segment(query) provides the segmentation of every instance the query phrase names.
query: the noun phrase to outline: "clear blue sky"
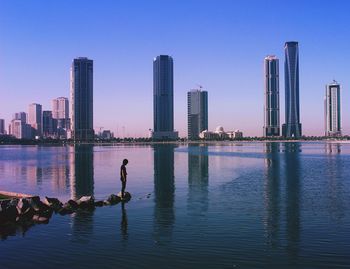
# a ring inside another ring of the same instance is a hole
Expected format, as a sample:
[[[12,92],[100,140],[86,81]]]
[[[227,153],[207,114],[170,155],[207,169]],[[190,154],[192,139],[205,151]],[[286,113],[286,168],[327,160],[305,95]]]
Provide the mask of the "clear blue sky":
[[[226,130],[241,129],[245,135],[261,135],[263,123],[263,58],[270,53],[280,57],[281,125],[284,121],[284,58],[283,47],[285,41],[299,41],[300,57],[300,83],[301,119],[305,135],[322,135],[324,130],[323,112],[323,101],[325,85],[335,79],[342,84],[343,126],[344,134],[350,134],[350,1],[296,1],[248,1],[202,1],[151,1],[116,1],[58,0],[54,1],[26,0],[0,0],[0,118],[5,118],[7,125],[14,112],[27,111],[29,102],[41,103],[44,110],[51,110],[51,99],[61,96],[69,97],[69,68],[74,57],[85,56],[94,60],[94,126],[112,130],[121,136],[124,125],[125,135],[144,136],[153,125],[152,58],[162,53],[172,55],[174,59],[175,91],[175,128],[184,136],[187,131],[187,107],[186,92],[200,84],[209,92],[209,128],[213,129],[221,124]]]

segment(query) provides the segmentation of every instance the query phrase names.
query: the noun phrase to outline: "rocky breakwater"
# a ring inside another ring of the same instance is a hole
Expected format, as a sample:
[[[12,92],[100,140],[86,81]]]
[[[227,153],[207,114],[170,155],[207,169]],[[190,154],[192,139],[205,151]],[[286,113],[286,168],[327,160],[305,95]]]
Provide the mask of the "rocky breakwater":
[[[59,199],[46,197],[42,200],[37,196],[30,197],[9,199],[0,201],[0,238],[4,239],[9,235],[14,235],[18,232],[24,233],[32,226],[36,224],[47,224],[52,216],[53,214],[68,215],[80,210],[93,210],[97,207],[119,204],[121,202],[128,202],[131,198],[130,193],[126,192],[124,198],[121,198],[120,192],[118,195],[111,194],[106,200],[95,200],[93,196],[84,196],[75,200],[71,199],[64,203],[62,203]]]

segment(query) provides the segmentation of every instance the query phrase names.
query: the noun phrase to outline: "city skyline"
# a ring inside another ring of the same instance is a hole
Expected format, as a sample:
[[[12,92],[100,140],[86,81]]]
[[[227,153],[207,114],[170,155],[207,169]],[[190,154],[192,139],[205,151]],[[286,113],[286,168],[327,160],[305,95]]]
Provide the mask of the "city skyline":
[[[58,96],[69,96],[69,76],[67,69],[71,60],[81,54],[95,60],[94,130],[109,129],[117,136],[147,136],[148,129],[153,127],[152,106],[152,70],[150,59],[161,54],[171,55],[174,59],[174,128],[179,131],[181,138],[187,134],[187,117],[186,94],[189,88],[193,88],[199,83],[210,92],[210,113],[209,130],[221,125],[226,129],[240,129],[248,136],[261,136],[263,121],[264,86],[261,59],[272,54],[283,60],[283,43],[290,40],[297,40],[300,45],[300,113],[304,135],[324,135],[323,107],[324,85],[336,78],[343,86],[343,135],[350,134],[350,107],[346,105],[350,97],[350,72],[348,46],[350,33],[346,26],[349,21],[345,12],[348,3],[339,1],[333,3],[296,1],[293,5],[276,1],[253,1],[254,5],[241,2],[237,4],[222,0],[220,5],[203,1],[191,1],[166,5],[156,1],[145,3],[140,2],[132,8],[125,3],[115,4],[110,1],[96,9],[94,4],[86,2],[86,12],[94,18],[85,27],[81,21],[69,26],[68,21],[80,12],[81,2],[68,3],[64,1],[45,6],[35,1],[29,4],[13,1],[2,4],[0,14],[3,22],[0,26],[0,34],[3,41],[0,45],[0,95],[4,98],[0,108],[0,117],[5,119],[7,128],[14,111],[23,111],[32,102],[43,104],[43,110],[50,110],[50,100]],[[154,16],[169,7],[172,11],[176,24],[164,19],[166,15]],[[339,11],[339,20],[330,20],[327,15],[330,9]],[[284,112],[281,104],[280,123],[284,123]],[[280,100],[284,100],[284,88],[280,86]],[[243,119],[239,112],[247,107],[247,113]],[[271,35],[266,35],[265,27],[272,27]],[[133,21],[127,15],[131,12],[137,15]],[[284,78],[280,75],[280,85],[284,85]],[[331,42],[329,36],[336,38],[338,42]],[[55,54],[55,61],[46,61]],[[293,18],[297,8],[298,19]],[[160,31],[163,35],[152,35]],[[313,20],[307,20],[312,13]]]

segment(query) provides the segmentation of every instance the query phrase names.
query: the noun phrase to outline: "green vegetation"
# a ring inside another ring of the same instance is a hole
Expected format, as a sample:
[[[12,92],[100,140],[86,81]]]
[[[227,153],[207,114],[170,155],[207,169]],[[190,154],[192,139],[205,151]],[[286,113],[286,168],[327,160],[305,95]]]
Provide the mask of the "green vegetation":
[[[12,197],[10,197],[0,194],[0,200],[10,199]]]

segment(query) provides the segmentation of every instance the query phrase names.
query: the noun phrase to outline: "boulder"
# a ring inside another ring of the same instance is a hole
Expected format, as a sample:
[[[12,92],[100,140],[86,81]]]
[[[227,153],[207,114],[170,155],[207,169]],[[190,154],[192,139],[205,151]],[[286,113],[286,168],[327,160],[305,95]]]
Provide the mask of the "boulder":
[[[111,205],[111,204],[107,199],[103,201],[103,205]]]
[[[122,199],[122,195],[120,191],[117,196],[120,197],[121,201],[126,202],[128,202],[131,198],[131,194],[128,192],[124,192],[124,196]]]
[[[71,199],[70,200],[69,199],[65,205],[65,207],[69,206],[70,208],[74,210],[78,208],[78,203],[75,201]]]
[[[107,200],[109,203],[109,204],[113,205],[118,203],[122,200],[121,199],[119,196],[112,194],[107,198]]]
[[[41,223],[45,224],[49,223],[49,218],[42,216],[38,215],[34,215],[32,219],[35,223],[41,224]]]
[[[61,201],[56,198],[53,198],[45,197],[44,201],[42,202],[52,208],[56,213],[60,208],[62,208],[63,205]]]
[[[63,207],[57,212],[61,215],[65,215],[74,213],[74,210],[70,208],[64,207]]]
[[[34,197],[27,198],[27,200],[32,208],[36,211],[39,211],[42,206],[43,208],[43,203],[41,201],[39,196],[32,196]]]
[[[12,202],[12,200],[8,200],[10,201],[4,202],[2,203],[0,207],[1,208],[0,219],[2,220],[0,224],[11,222],[16,222],[16,220],[18,215],[17,206],[18,201],[16,202]]]
[[[84,209],[93,208],[94,206],[94,197],[92,196],[84,196],[82,197],[76,201],[78,205],[78,207]]]
[[[16,208],[17,206],[17,210],[19,215],[23,214],[28,211],[31,207],[29,201],[25,198],[20,198],[18,202]]]
[[[95,201],[94,204],[95,207],[102,207],[104,205],[104,201]]]

